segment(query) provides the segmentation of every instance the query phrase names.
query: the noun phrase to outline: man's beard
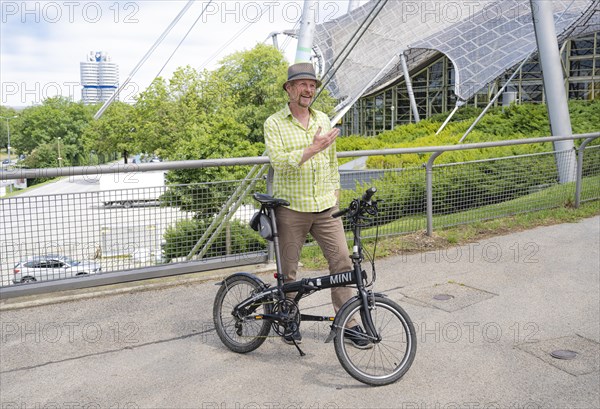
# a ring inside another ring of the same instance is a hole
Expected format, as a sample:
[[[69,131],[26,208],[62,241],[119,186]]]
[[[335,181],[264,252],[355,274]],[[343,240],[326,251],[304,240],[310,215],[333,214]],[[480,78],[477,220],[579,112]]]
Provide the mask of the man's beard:
[[[298,97],[298,102],[297,100],[298,105],[304,108],[305,108],[309,107],[312,102],[312,97],[310,96],[302,96],[302,95]],[[303,103],[304,99],[308,99],[308,103]]]

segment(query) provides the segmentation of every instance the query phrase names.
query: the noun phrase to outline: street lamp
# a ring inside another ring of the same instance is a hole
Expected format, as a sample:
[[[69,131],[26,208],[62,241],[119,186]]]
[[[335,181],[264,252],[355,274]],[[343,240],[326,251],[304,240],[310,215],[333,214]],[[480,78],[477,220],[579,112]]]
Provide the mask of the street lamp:
[[[58,137],[57,145],[58,153],[58,164],[60,169],[62,167],[61,163],[62,159],[60,149],[60,145],[61,137]]]
[[[0,116],[0,118],[5,119],[7,124],[7,147],[8,163],[9,167],[11,163],[11,148],[10,143],[11,145],[10,138],[10,131],[9,120],[17,118],[16,114],[15,116],[9,117]],[[9,191],[12,192],[12,183],[10,183],[9,186]]]
[[[10,133],[9,120],[17,118],[16,114],[15,116],[9,117],[0,116],[0,118],[5,119],[7,124],[7,150],[9,165],[11,161],[11,153],[10,148],[11,150],[10,141]]]

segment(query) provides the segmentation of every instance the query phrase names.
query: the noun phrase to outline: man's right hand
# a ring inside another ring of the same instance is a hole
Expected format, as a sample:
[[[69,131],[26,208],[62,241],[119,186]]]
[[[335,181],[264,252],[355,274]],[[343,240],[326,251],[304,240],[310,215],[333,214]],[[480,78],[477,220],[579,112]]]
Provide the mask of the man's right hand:
[[[326,133],[321,135],[322,129],[323,128],[319,127],[313,138],[312,144],[305,149],[301,160],[300,165],[301,165],[308,160],[318,153],[326,149],[333,144],[333,143],[339,135],[340,132],[338,128],[333,128]]]
[[[326,133],[321,135],[322,129],[320,126],[314,136],[312,144],[314,148],[316,153],[320,152],[328,148],[335,140],[339,135],[340,132],[338,128],[333,128]]]

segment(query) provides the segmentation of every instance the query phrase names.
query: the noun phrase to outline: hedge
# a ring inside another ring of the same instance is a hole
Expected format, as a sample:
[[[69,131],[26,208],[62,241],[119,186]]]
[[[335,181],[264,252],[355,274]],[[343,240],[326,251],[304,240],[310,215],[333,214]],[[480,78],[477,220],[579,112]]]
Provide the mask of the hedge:
[[[181,220],[167,229],[164,236],[165,242],[163,249],[163,255],[166,260],[170,260],[181,257],[187,256],[204,233],[211,220],[195,219],[190,220]],[[266,241],[260,237],[260,235],[249,227],[247,223],[236,220],[229,222],[230,234],[230,254],[239,254],[264,250],[266,247]],[[228,252],[225,246],[226,236],[226,231],[224,228],[213,243],[204,257],[207,258],[218,257],[228,255]]]
[[[439,135],[435,134],[446,118],[446,114],[433,117],[416,124],[403,125],[374,137],[366,137],[356,135],[338,138],[337,150],[341,152],[361,150],[456,145],[482,110],[469,107],[465,107],[460,109],[453,119]],[[551,132],[548,119],[546,106],[539,104],[513,105],[507,109],[494,108],[488,112],[463,143],[487,142],[548,136]],[[460,162],[553,151],[553,147],[551,143],[462,151],[446,152],[436,160],[436,164]],[[571,101],[569,105],[572,127],[574,134],[598,132],[600,128],[600,100],[593,101]],[[389,169],[419,166],[427,162],[430,154],[412,154],[408,155],[370,157],[367,162],[367,167],[371,169]],[[599,140],[592,144],[600,144]],[[576,141],[577,146],[582,141]]]

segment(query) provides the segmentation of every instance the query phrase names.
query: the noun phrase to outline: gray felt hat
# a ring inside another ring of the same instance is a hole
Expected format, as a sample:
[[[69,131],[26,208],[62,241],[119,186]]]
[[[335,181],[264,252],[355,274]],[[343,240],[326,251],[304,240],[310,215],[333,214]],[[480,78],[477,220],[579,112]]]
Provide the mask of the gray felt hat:
[[[316,76],[314,67],[312,63],[306,62],[292,64],[288,69],[288,77],[287,81],[283,85],[284,91],[286,86],[289,82],[296,80],[305,79],[315,80],[317,83],[317,87],[320,87],[322,83]]]

